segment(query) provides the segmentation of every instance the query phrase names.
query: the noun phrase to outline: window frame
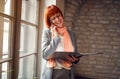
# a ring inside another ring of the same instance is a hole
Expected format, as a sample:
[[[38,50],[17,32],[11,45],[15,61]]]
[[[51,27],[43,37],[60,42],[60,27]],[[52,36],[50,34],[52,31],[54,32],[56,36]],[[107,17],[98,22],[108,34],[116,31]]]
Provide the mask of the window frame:
[[[22,58],[29,57],[27,56],[35,55],[36,59],[35,57],[35,68],[34,68],[35,70],[34,75],[35,73],[35,77],[39,77],[38,74],[39,70],[38,69],[38,64],[37,62],[41,60],[38,60],[38,54],[39,56],[38,51],[39,45],[40,44],[36,43],[37,44],[36,48],[37,46],[37,52],[35,52],[21,56],[19,57],[20,40],[20,36],[21,24],[22,23],[29,25],[31,25],[37,28],[37,42],[39,42],[39,29],[40,31],[39,26],[39,24],[40,23],[34,24],[30,22],[23,20],[21,20],[21,14],[22,0],[12,0],[12,3],[15,4],[10,7],[12,7],[11,9],[11,13],[12,11],[14,12],[10,14],[12,15],[10,15],[3,13],[0,12],[0,16],[3,17],[7,18],[11,20],[11,26],[9,27],[13,27],[9,30],[11,31],[10,34],[10,43],[9,41],[10,45],[9,47],[10,57],[12,58],[8,58],[0,60],[0,64],[7,62],[11,63],[9,65],[9,69],[12,70],[10,74],[8,75],[8,79],[18,79],[19,67],[19,60]],[[38,13],[38,22],[39,22],[40,14],[39,10],[40,8],[40,2],[41,1],[37,0],[38,2],[38,11],[37,9]]]

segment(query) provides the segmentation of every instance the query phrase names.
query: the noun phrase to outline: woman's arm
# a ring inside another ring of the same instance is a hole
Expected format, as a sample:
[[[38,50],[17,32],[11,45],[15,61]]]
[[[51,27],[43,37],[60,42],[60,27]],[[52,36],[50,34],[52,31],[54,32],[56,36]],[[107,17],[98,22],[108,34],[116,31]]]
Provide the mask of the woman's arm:
[[[51,39],[51,34],[50,29],[46,29],[48,30],[44,30],[42,37],[42,54],[43,58],[47,60],[55,51],[55,49],[56,49],[58,44],[60,40],[60,37],[57,36]]]

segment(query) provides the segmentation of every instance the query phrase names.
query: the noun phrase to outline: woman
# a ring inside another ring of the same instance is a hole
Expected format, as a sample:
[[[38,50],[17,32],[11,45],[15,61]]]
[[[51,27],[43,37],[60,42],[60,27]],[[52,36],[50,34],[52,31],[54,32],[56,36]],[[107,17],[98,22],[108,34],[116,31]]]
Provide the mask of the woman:
[[[66,29],[66,28],[63,21],[63,15],[61,11],[57,6],[53,5],[50,6],[48,6],[45,11],[45,20],[47,28],[47,29],[44,30],[42,38],[42,53],[43,59],[45,59],[42,64],[43,65],[42,72],[42,78],[40,79],[74,79],[73,68],[73,62],[78,62],[79,60],[80,59],[73,56],[68,55],[72,52],[73,54],[73,52],[77,52],[76,47],[76,43],[75,38],[73,32],[70,31]]]

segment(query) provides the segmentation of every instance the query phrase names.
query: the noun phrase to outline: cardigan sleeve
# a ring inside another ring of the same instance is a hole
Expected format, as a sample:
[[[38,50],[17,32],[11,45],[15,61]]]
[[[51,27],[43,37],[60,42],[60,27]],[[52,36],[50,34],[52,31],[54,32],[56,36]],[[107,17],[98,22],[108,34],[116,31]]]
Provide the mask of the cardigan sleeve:
[[[45,30],[43,31],[42,40],[42,54],[43,58],[47,60],[55,51],[55,49],[56,49],[58,44],[60,40],[60,37],[57,36],[52,39],[51,38],[51,34],[50,29]]]

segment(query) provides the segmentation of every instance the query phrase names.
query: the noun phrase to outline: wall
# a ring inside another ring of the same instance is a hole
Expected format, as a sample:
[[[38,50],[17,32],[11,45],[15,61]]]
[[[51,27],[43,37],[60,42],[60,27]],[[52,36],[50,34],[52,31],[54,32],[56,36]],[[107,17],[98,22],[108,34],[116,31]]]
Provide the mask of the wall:
[[[63,14],[64,16],[64,4],[65,0],[56,0],[56,5],[59,7]]]
[[[67,27],[71,30],[75,32],[77,40],[78,52],[85,52],[83,53],[90,52],[103,52],[103,54],[95,55],[90,56],[82,57],[80,61],[76,66],[75,64],[75,70],[76,76],[81,76],[93,79],[120,79],[120,1],[118,0],[65,0],[65,22]],[[79,77],[78,79],[80,79]]]

